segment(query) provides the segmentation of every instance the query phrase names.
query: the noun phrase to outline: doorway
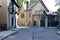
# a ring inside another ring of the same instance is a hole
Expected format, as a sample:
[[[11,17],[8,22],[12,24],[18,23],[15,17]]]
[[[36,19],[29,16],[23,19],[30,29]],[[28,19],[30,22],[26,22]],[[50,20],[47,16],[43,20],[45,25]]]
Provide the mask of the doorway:
[[[33,21],[33,25],[36,26],[36,21]]]
[[[40,20],[40,25],[41,27],[45,27],[45,20]]]

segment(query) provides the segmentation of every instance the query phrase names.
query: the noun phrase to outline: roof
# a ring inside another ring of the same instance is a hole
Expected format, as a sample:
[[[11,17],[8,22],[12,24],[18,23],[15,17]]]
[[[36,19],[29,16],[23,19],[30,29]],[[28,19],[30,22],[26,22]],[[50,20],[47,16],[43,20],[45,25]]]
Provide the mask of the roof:
[[[47,15],[51,15],[54,16],[58,14],[54,13],[46,12]]]
[[[31,8],[35,6],[38,2],[40,2],[46,10],[48,13],[49,11],[45,5],[42,0],[39,0],[35,2],[29,5],[31,5]]]

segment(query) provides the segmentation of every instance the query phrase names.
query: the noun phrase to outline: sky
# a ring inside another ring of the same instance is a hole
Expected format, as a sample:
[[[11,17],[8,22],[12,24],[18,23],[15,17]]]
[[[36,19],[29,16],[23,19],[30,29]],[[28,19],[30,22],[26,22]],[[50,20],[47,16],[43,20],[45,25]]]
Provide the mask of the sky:
[[[55,0],[42,0],[46,6],[48,10],[53,12],[57,11],[58,7],[59,6],[55,6],[56,4]],[[26,0],[29,1],[31,0]]]
[[[55,0],[43,0],[44,3],[48,9],[48,10],[56,12],[54,11],[57,11],[58,6],[55,6],[56,3]]]

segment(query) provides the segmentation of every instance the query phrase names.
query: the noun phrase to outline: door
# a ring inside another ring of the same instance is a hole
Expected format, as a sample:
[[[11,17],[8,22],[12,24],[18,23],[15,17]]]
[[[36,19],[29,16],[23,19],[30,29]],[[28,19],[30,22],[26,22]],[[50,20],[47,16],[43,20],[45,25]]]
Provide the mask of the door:
[[[33,25],[36,26],[36,21],[33,21]]]
[[[45,20],[40,20],[40,25],[41,27],[45,27]]]

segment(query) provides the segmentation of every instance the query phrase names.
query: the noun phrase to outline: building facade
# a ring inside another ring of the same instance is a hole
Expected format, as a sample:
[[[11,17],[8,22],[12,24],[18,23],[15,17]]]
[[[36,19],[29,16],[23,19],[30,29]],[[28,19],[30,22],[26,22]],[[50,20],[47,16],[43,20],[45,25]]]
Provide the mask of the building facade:
[[[26,3],[26,8],[24,8],[25,6],[22,6],[22,7],[19,13],[18,18],[18,25],[21,26],[27,26],[32,27],[30,26],[35,26],[42,27],[39,25],[45,26],[47,26],[47,19],[45,19],[46,15],[45,17],[45,13],[43,13],[44,11],[47,12],[48,10],[44,4],[42,0],[37,0],[37,1],[31,4],[29,4],[27,5]],[[42,20],[42,23],[40,23],[40,20]],[[28,8],[28,9],[27,10],[27,8]],[[44,16],[43,17],[43,15],[44,15]],[[44,22],[43,23],[43,21],[44,21]],[[42,24],[43,24],[44,25],[42,25]]]
[[[0,0],[0,30],[2,27],[2,30],[4,25],[6,30],[7,26],[6,28],[7,25],[7,13],[8,15],[7,10],[8,12],[7,6],[8,8],[7,4],[7,0]]]
[[[17,24],[15,23],[17,22],[16,19],[16,14],[18,10],[18,7],[17,0],[12,0],[14,1],[10,0],[0,0],[0,28],[1,30],[4,29],[8,30],[11,29],[15,28]]]

